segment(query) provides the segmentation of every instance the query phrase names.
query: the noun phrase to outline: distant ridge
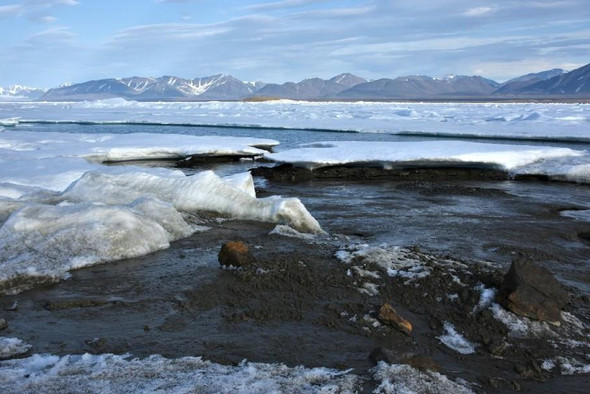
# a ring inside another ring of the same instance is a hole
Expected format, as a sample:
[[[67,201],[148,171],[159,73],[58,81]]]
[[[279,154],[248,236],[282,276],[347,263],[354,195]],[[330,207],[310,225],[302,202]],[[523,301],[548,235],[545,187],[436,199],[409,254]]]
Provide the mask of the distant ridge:
[[[275,84],[268,84],[256,92],[256,96],[261,96],[276,97],[288,99],[301,99],[305,100],[314,99],[331,98],[336,97],[339,93],[344,91],[361,83],[367,82],[367,80],[349,73],[345,73],[335,76],[329,80],[325,80],[318,78],[312,78],[306,79],[297,83],[288,82],[281,85]]]
[[[45,93],[45,89],[34,88],[18,85],[14,85],[4,88],[0,86],[0,101],[9,100],[9,101],[28,100],[35,100],[40,98]]]
[[[555,69],[524,75],[501,84],[481,76],[451,75],[441,78],[420,75],[404,76],[393,79],[386,78],[370,81],[349,73],[340,74],[330,79],[310,78],[297,82],[288,82],[281,84],[258,82],[244,82],[230,75],[219,74],[207,77],[188,79],[174,76],[114,78],[96,80],[73,84],[69,83],[47,91],[15,85],[9,88],[0,88],[0,101],[14,100],[74,101],[116,98],[150,101],[186,101],[237,100],[262,101],[271,99],[318,100],[363,100],[422,99],[426,100],[467,99],[479,100],[492,99],[563,99],[590,98],[590,64],[568,72],[561,69]]]
[[[384,99],[401,98],[420,99],[462,97],[484,96],[489,95],[497,89],[500,84],[494,81],[478,76],[458,76],[452,75],[442,78],[434,78],[426,76],[411,76],[399,77],[395,79],[380,79],[375,81],[359,84],[338,94],[338,98],[355,99],[362,99],[371,98]]]

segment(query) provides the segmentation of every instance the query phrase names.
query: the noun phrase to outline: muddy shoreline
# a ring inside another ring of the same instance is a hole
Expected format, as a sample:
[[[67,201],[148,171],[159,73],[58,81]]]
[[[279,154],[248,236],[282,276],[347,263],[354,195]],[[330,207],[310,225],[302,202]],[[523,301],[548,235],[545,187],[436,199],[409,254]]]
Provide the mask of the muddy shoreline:
[[[454,170],[445,177],[442,172],[417,171],[413,177],[384,178],[377,174],[369,180],[351,180],[359,173],[335,181],[333,174],[322,179],[293,176],[257,180],[257,195],[299,196],[329,234],[308,239],[269,234],[275,226],[256,222],[207,219],[210,230],[176,242],[170,248],[141,258],[125,260],[74,271],[68,280],[13,296],[0,296],[0,316],[9,324],[1,335],[19,337],[32,345],[31,353],[73,354],[130,353],[141,358],[156,353],[166,357],[197,356],[224,364],[236,364],[246,358],[251,361],[337,368],[364,376],[378,359],[436,369],[450,378],[467,380],[475,391],[512,392],[584,392],[590,384],[589,374],[562,375],[560,369],[542,369],[543,360],[567,357],[583,360],[590,347],[587,330],[566,322],[561,328],[543,327],[536,335],[515,335],[487,306],[478,311],[483,289],[497,289],[513,259],[530,259],[550,269],[573,296],[564,311],[574,320],[590,326],[589,223],[562,216],[562,211],[590,209],[583,201],[590,193],[590,188],[578,185],[559,185],[531,180],[527,182],[508,180],[492,170],[483,175],[480,169]],[[403,246],[405,259],[419,262],[430,275],[415,280],[389,275],[373,261],[360,258],[347,262],[335,256],[341,251],[351,253],[362,244]],[[224,270],[216,260],[222,243],[231,240],[239,240],[249,244],[256,261],[251,267]],[[414,326],[411,336],[379,322],[378,310],[385,302],[390,304]],[[446,322],[451,322],[456,330],[476,346],[474,354],[461,354],[440,342]],[[582,344],[569,348],[560,339]],[[373,383],[366,381],[365,391],[370,391]],[[377,286],[378,293],[362,292]]]

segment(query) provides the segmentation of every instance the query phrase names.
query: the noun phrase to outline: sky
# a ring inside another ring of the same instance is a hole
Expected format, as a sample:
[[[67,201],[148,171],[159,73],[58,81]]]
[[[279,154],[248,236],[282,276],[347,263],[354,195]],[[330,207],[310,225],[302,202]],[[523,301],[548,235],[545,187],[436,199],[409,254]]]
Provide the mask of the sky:
[[[242,80],[280,83],[312,77],[330,78],[342,72],[350,72],[368,79],[388,78],[419,74],[437,77],[449,74],[481,75],[501,82],[520,75],[555,68],[571,70],[590,62],[590,0],[338,0],[70,0],[0,0],[0,87],[15,84],[45,88],[55,87],[63,83],[115,77],[172,75],[187,78],[202,77],[220,73],[232,75]]]

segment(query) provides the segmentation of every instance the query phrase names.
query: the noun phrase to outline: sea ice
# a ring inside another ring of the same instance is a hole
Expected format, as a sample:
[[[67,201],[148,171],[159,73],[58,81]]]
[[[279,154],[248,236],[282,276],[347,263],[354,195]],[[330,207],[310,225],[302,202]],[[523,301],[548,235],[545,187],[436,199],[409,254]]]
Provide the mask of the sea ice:
[[[76,121],[104,123],[145,123],[211,125],[297,129],[315,129],[432,136],[492,138],[557,140],[562,141],[590,141],[590,104],[509,103],[416,103],[376,102],[313,102],[282,100],[256,103],[250,102],[140,102],[121,99],[108,99],[87,102],[65,103],[0,103],[0,117],[21,117],[24,122],[32,120],[51,121]]]

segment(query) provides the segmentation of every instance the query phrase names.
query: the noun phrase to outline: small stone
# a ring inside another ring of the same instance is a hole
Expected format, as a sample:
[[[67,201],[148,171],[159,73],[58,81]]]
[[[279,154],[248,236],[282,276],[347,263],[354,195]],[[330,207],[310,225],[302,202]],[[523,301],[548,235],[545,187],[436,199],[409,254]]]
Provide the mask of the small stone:
[[[564,306],[569,300],[569,294],[562,288],[560,284],[548,270],[530,261],[516,260],[512,264],[508,272],[505,277],[500,291],[499,298],[502,305],[516,314],[538,320],[547,321],[556,325],[560,325],[561,311]]]
[[[249,251],[249,247],[244,243],[240,241],[231,241],[224,243],[219,253],[218,258],[219,263],[223,266],[228,266],[241,267],[253,264],[256,261]]]
[[[385,324],[397,329],[405,334],[410,335],[412,331],[412,324],[407,320],[398,314],[394,308],[386,303],[380,308],[378,318]]]
[[[8,325],[5,319],[0,319],[0,331],[5,329],[9,326]]]

